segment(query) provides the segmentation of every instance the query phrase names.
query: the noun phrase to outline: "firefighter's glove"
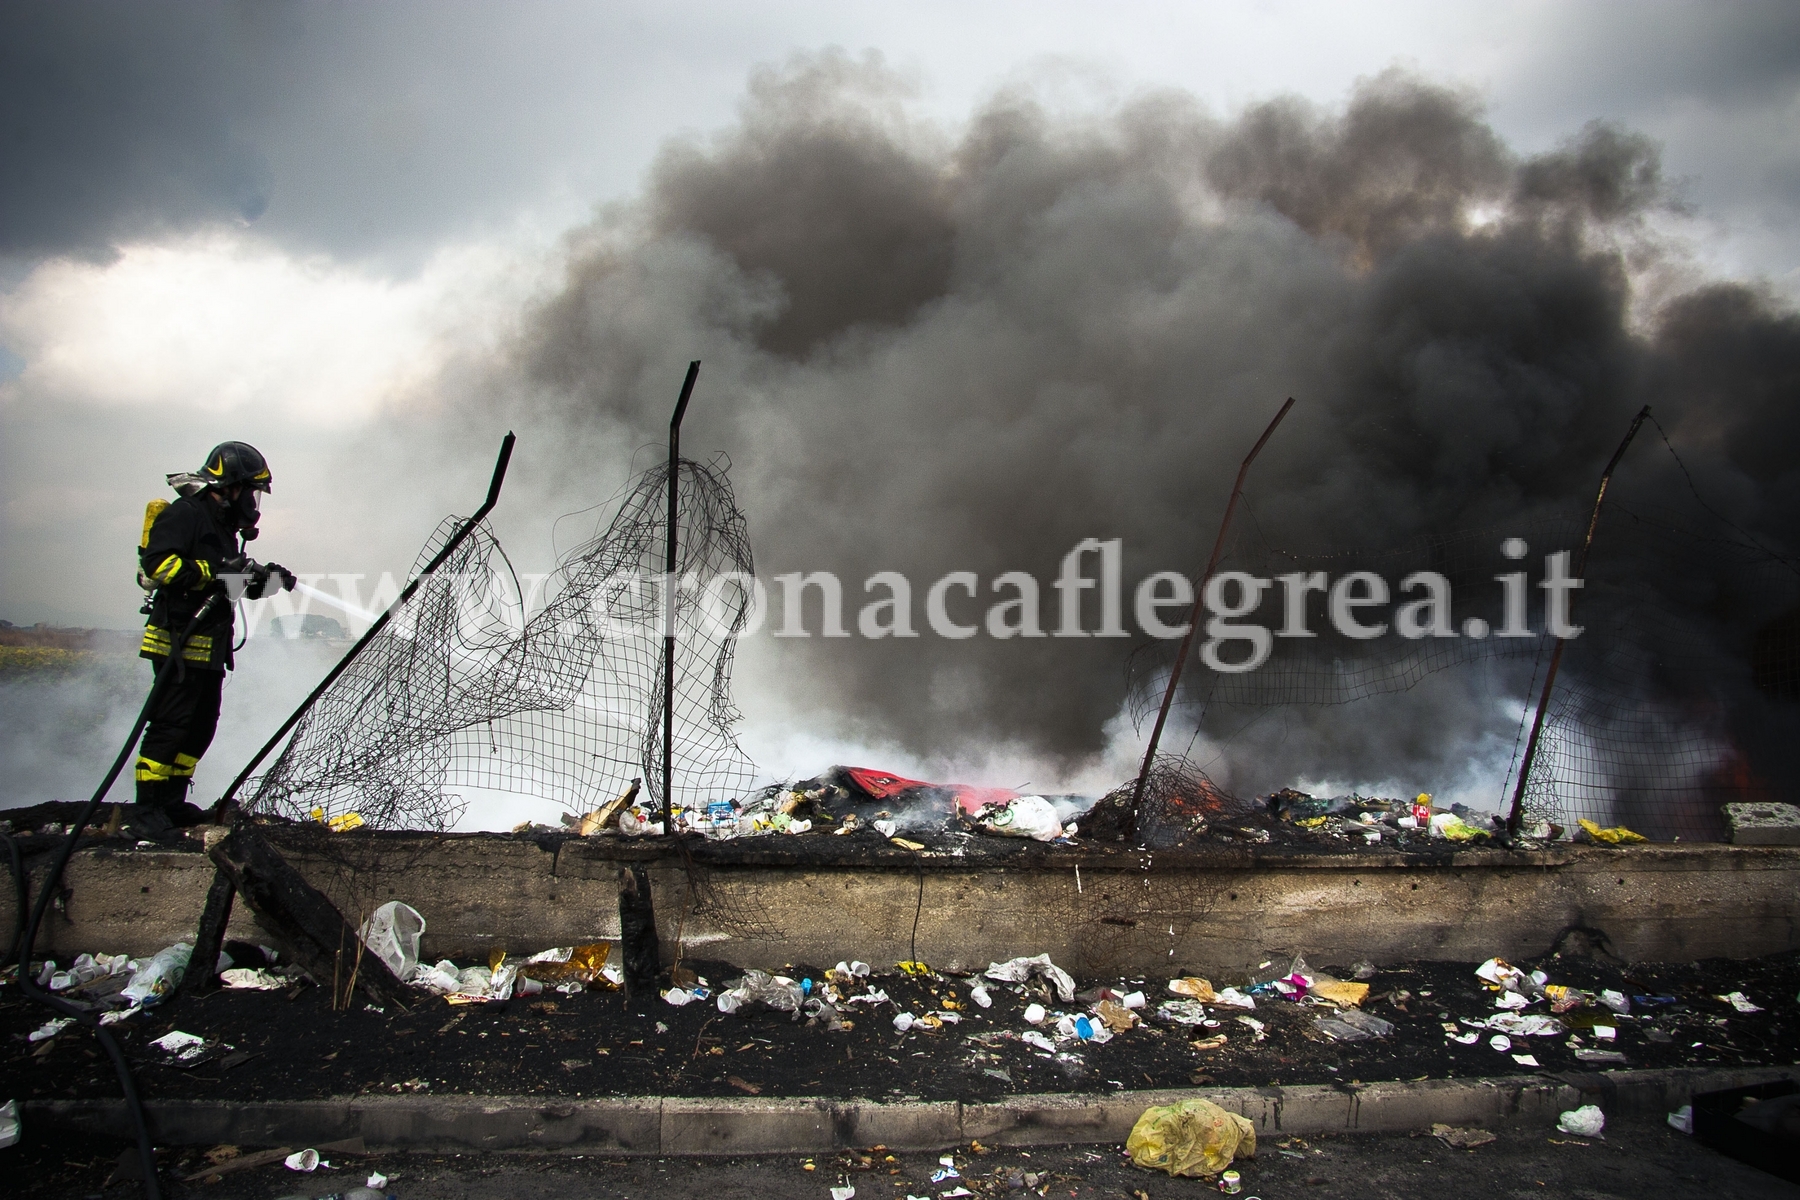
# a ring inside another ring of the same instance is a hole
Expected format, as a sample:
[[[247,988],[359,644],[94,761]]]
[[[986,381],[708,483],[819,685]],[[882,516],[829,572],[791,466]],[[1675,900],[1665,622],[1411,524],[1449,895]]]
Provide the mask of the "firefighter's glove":
[[[260,599],[268,593],[272,570],[270,566],[251,560],[246,564],[243,597],[252,600]]]

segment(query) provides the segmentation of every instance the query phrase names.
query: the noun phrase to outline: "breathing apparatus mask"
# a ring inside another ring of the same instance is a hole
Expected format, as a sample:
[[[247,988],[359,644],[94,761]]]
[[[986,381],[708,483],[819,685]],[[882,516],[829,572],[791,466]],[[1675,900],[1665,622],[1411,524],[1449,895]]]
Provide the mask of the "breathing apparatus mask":
[[[257,524],[260,518],[260,490],[247,485],[241,485],[238,497],[234,501],[220,491],[215,494],[229,513],[241,537],[246,541],[254,540],[258,535]]]

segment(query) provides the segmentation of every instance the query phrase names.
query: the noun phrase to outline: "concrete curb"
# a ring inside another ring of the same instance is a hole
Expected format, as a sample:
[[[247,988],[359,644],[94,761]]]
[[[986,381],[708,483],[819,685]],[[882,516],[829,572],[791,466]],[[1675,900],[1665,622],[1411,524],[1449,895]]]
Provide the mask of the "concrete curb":
[[[1456,1125],[1551,1124],[1562,1111],[1588,1102],[1611,1112],[1674,1110],[1696,1093],[1800,1077],[1800,1068],[1629,1070],[1576,1075],[1338,1085],[1143,1091],[1095,1095],[1027,1095],[992,1103],[839,1101],[826,1099],[556,1098],[453,1096],[364,1097],[288,1102],[151,1101],[146,1106],[158,1144],[308,1145],[361,1136],[371,1150],[448,1152],[520,1151],[679,1156],[811,1153],[882,1144],[896,1150],[939,1149],[976,1140],[996,1145],[1121,1144],[1144,1108],[1198,1095],[1252,1120],[1260,1135],[1412,1131],[1440,1122]],[[25,1122],[96,1134],[129,1136],[128,1117],[120,1100],[25,1101]]]

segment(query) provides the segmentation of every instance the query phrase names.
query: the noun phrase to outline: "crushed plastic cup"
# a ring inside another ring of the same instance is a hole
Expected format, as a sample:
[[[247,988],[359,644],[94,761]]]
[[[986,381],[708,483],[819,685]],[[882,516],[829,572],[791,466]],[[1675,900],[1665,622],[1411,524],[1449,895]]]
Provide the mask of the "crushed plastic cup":
[[[696,999],[694,992],[681,988],[671,988],[663,994],[663,999],[672,1006],[678,1007],[687,1005]]]
[[[309,1173],[315,1171],[320,1164],[320,1156],[315,1149],[308,1148],[290,1155],[284,1161],[286,1167],[291,1170]]]
[[[1026,1007],[1023,1014],[1023,1018],[1029,1025],[1040,1025],[1047,1019],[1047,1012],[1043,1005],[1033,1002]]]
[[[383,1174],[376,1172],[369,1175],[366,1182],[366,1186],[371,1189],[381,1190],[385,1188],[389,1179]]]
[[[1605,1121],[1604,1112],[1596,1105],[1585,1105],[1578,1108],[1561,1112],[1557,1128],[1561,1131],[1578,1136],[1589,1137],[1602,1137]]]
[[[1095,1035],[1094,1027],[1089,1018],[1084,1015],[1076,1017],[1073,1023],[1076,1036],[1085,1041],[1093,1039]]]
[[[1125,1009],[1142,1009],[1147,1005],[1146,997],[1143,991],[1139,990],[1124,994],[1117,1002]]]
[[[853,1186],[830,1187],[831,1200],[854,1200],[857,1189]]]
[[[1510,1052],[1512,1045],[1511,1039],[1503,1034],[1496,1034],[1489,1038],[1489,1044],[1495,1051],[1504,1053]]]
[[[992,998],[987,988],[983,985],[977,984],[970,989],[970,998],[980,1007],[985,1009],[992,1007]]]
[[[915,1016],[911,1012],[902,1011],[893,1017],[893,1026],[899,1032],[904,1033],[912,1028],[916,1020]]]

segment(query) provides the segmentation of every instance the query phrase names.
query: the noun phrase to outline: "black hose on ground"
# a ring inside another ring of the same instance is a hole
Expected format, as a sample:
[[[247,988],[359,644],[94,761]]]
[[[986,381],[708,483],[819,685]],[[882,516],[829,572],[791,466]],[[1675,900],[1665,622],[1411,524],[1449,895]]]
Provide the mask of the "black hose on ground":
[[[8,834],[0,834],[0,840],[4,840],[8,851],[10,865],[16,890],[15,904],[16,910],[15,930],[6,957],[0,961],[0,966],[9,965],[15,961],[23,944],[29,901],[29,894],[23,871],[22,860],[15,840]]]
[[[170,653],[159,669],[131,730],[107,774],[72,826],[48,874],[19,941],[17,975],[22,992],[32,999],[91,1027],[113,1065],[133,1120],[142,1169],[144,1194],[148,1200],[162,1200],[147,1120],[126,1060],[112,1034],[99,1024],[98,1017],[39,987],[30,972],[31,953],[42,921],[57,892],[63,874],[79,840],[136,747],[156,699],[172,669],[178,669],[185,646],[193,632],[220,601],[216,592],[195,614],[171,645]],[[26,877],[15,846],[11,861],[20,897],[20,913],[25,912]]]

